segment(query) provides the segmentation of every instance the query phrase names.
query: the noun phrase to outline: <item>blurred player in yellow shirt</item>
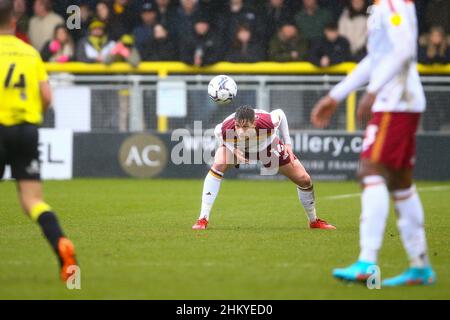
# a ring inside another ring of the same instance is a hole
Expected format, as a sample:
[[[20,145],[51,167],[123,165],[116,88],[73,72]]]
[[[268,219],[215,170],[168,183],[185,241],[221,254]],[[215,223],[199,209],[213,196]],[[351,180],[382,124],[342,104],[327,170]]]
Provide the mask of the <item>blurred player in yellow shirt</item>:
[[[0,180],[3,176],[6,163],[11,166],[12,176],[17,182],[20,202],[25,212],[41,226],[43,233],[53,248],[60,262],[62,280],[68,279],[71,274],[69,267],[77,264],[75,257],[75,250],[71,241],[65,237],[54,213],[48,204],[44,203],[42,187],[40,179],[40,168],[38,146],[38,128],[42,121],[42,115],[47,109],[51,102],[52,96],[45,67],[38,52],[33,48],[14,36],[16,21],[13,14],[13,0],[0,0],[0,143]]]

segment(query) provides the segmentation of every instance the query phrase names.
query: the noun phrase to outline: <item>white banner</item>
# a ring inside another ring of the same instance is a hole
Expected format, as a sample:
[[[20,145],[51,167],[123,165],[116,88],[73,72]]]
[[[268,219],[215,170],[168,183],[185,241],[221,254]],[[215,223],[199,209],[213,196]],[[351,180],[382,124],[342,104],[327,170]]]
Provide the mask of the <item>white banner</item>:
[[[186,117],[187,113],[187,91],[186,82],[184,81],[162,80],[164,81],[158,81],[157,88],[157,116],[177,117],[179,118]]]
[[[73,140],[73,133],[71,130],[53,129],[39,129],[39,148],[41,167],[41,179],[72,179]],[[11,172],[9,166],[7,166],[5,172],[4,179],[8,179],[11,178]]]
[[[55,128],[71,129],[76,132],[90,132],[91,128],[91,91],[89,87],[75,86],[64,86],[60,87],[55,87],[54,92],[54,96],[53,107],[55,111]]]

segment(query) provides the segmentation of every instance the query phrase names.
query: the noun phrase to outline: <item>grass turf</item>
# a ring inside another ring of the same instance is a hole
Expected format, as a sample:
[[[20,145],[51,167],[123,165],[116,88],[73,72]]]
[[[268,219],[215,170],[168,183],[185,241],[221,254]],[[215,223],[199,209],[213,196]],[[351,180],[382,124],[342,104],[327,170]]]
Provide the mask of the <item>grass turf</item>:
[[[200,180],[83,180],[45,182],[46,199],[55,209],[66,232],[76,244],[81,270],[81,290],[69,290],[59,282],[57,264],[47,244],[40,235],[39,228],[22,214],[17,201],[15,185],[11,182],[0,183],[0,299],[394,299],[450,299],[449,201],[450,183],[424,182],[418,184],[426,213],[426,228],[431,259],[439,281],[433,286],[423,287],[368,289],[361,285],[350,285],[339,282],[331,277],[331,269],[355,262],[358,252],[360,200],[358,196],[337,199],[330,196],[359,192],[357,183],[351,182],[330,183],[316,182],[318,215],[338,227],[335,231],[309,230],[293,185],[286,181],[237,181],[225,180],[211,216],[210,228],[205,231],[192,231],[191,227],[198,215],[202,185]],[[383,277],[396,275],[408,266],[395,223],[395,215],[391,212],[380,257],[380,265]]]

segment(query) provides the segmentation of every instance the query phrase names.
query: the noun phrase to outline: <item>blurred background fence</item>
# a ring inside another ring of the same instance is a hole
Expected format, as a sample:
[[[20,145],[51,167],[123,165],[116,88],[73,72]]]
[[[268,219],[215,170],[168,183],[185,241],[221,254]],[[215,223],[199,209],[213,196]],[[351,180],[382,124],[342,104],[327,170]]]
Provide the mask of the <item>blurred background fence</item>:
[[[291,130],[308,130],[312,129],[309,119],[310,112],[315,102],[343,77],[342,75],[232,75],[238,85],[238,95],[230,105],[217,105],[210,100],[207,94],[207,85],[212,76],[207,74],[193,75],[174,75],[163,77],[152,75],[78,75],[63,73],[51,74],[51,83],[57,94],[56,107],[45,116],[44,128],[65,128],[65,124],[72,123],[78,118],[78,123],[82,122],[87,123],[79,129],[75,126],[74,131],[106,132],[135,132],[151,130],[165,132],[180,128],[192,129],[195,121],[201,121],[204,129],[212,128],[230,114],[240,105],[247,104],[269,111],[280,107],[286,112]],[[420,130],[424,132],[450,132],[450,75],[442,75],[438,76],[424,75],[422,79],[427,99],[427,110],[423,117]],[[170,117],[157,112],[158,84],[172,82],[185,84],[186,109],[184,116]],[[355,123],[355,107],[361,92],[357,92],[343,103],[330,126],[330,129],[352,132],[362,129]]]

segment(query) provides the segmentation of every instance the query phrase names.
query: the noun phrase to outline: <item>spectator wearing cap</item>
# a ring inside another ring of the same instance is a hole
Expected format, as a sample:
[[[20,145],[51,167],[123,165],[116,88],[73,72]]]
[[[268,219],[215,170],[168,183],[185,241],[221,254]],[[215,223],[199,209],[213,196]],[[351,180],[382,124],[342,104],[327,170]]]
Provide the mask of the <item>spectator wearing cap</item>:
[[[154,26],[158,24],[158,16],[157,9],[154,3],[150,2],[146,2],[142,5],[141,12],[141,18],[142,24],[134,29],[133,33],[135,41],[135,44],[141,55],[144,55],[144,51],[146,44],[152,40]]]
[[[55,62],[63,63],[72,60],[75,53],[74,43],[65,25],[62,24],[55,27],[53,39],[46,43],[41,51],[41,56],[44,61]]]
[[[299,34],[298,30],[294,24],[285,24],[279,28],[279,30],[276,35],[274,35],[270,43],[269,50],[269,60],[281,62],[292,61],[296,61],[305,60],[307,55],[307,41]]]
[[[421,38],[419,50],[419,54],[418,59],[420,63],[427,64],[441,64],[450,63],[450,48],[446,40],[445,32],[443,27],[439,26],[435,26],[431,28],[431,29],[429,34]]]
[[[110,64],[114,62],[126,62],[136,68],[141,61],[141,57],[137,49],[134,44],[134,40],[133,35],[125,34],[115,44],[108,55],[107,54],[104,61],[106,64]]]
[[[218,22],[219,30],[225,42],[223,46],[229,47],[233,41],[233,38],[239,26],[243,25],[247,25],[250,29],[254,41],[260,41],[265,48],[265,39],[266,29],[265,24],[255,10],[245,5],[244,0],[229,0],[229,4],[227,10],[220,17]]]
[[[239,26],[238,27],[236,32],[231,46],[226,56],[226,61],[235,62],[254,62],[263,61],[265,58],[265,51],[261,44],[253,38],[252,32],[249,26],[244,24]]]
[[[102,22],[105,27],[105,31],[109,36],[109,38],[115,41],[119,39],[122,35],[126,34],[126,29],[124,25],[120,19],[115,15],[114,15],[111,3],[105,0],[102,0],[97,3],[95,13],[95,19]]]
[[[338,21],[338,26],[339,34],[344,37],[349,41],[353,61],[360,61],[366,54],[366,50],[365,50],[367,38],[367,5],[365,0],[351,0],[348,6],[344,10]]]
[[[77,46],[76,55],[77,60],[83,62],[87,62],[91,63],[95,62],[99,62],[103,63],[107,57],[111,52],[115,45],[115,42],[109,39],[108,35],[105,32],[105,25],[102,21],[95,20],[90,23],[89,28],[89,35],[85,37],[80,40]]]
[[[180,38],[180,59],[185,63],[197,66],[203,66],[215,63],[222,59],[221,40],[216,33],[211,30],[210,18],[205,15],[198,15],[195,20],[194,27],[194,34],[190,37]]]
[[[351,57],[350,50],[350,46],[348,40],[343,37],[339,35],[337,24],[332,22],[325,27],[324,33],[325,37],[315,42],[312,47],[310,56],[311,58],[311,62],[321,67],[328,67],[332,65],[347,61],[349,61]]]
[[[274,37],[281,26],[294,23],[292,11],[290,9],[286,4],[286,0],[269,0],[266,10],[265,14],[267,15],[265,20],[267,24],[266,27],[266,37],[267,43]]]
[[[55,28],[58,25],[64,23],[63,18],[52,11],[52,4],[51,0],[35,0],[33,8],[34,12],[34,16],[30,20],[28,34],[30,41],[33,47],[39,51],[41,50],[46,42],[52,39]]]
[[[319,39],[323,38],[323,31],[325,27],[328,23],[332,22],[332,16],[330,12],[326,9],[320,8],[316,0],[303,0],[303,8],[300,12],[295,15],[296,24],[299,29],[308,41],[315,41]]]
[[[146,44],[143,55],[143,59],[147,61],[175,61],[179,59],[178,49],[176,43],[176,39],[171,38],[171,35],[163,25],[159,24],[153,27],[153,35],[151,41]]]

